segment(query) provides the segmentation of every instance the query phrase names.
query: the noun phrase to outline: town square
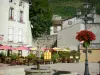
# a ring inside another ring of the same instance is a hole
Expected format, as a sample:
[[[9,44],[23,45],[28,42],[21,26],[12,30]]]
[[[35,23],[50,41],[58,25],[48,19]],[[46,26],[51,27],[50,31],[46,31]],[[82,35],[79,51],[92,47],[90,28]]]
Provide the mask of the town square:
[[[0,75],[100,75],[100,1],[96,0],[0,0]]]

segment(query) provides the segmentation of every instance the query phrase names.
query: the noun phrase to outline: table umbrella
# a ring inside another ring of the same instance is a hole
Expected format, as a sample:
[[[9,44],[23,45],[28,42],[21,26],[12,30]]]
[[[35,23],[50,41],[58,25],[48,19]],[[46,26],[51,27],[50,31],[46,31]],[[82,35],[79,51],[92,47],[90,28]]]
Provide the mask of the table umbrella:
[[[32,47],[30,48],[28,49],[30,50],[37,50],[37,47]]]
[[[61,48],[54,47],[53,49],[56,51],[63,51],[63,49]]]
[[[16,49],[7,45],[2,45],[1,47],[0,45],[0,49],[8,50],[12,50]]]
[[[19,46],[21,47],[17,47],[16,50],[29,50],[29,48],[25,46]]]
[[[47,51],[48,50],[53,51],[55,49],[51,48],[42,48],[43,51]]]

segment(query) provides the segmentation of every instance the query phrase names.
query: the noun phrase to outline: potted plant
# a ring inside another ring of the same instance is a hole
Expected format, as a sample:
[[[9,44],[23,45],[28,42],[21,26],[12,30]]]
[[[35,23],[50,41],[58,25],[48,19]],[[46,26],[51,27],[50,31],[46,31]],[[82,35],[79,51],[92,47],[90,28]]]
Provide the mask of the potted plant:
[[[5,56],[6,56],[3,51],[2,53],[1,51],[0,56],[0,61],[2,64],[5,60]]]
[[[53,53],[51,58],[52,58],[53,63],[56,63],[59,57],[59,54],[55,53]]]
[[[59,55],[62,60],[62,63],[64,63],[68,60],[70,56],[69,52],[65,51],[61,51],[60,53],[59,51]],[[66,61],[66,59],[67,59],[67,60]]]
[[[11,65],[16,65],[16,60],[18,57],[19,56],[15,53],[11,54]]]
[[[31,53],[27,56],[28,62],[28,66],[30,62],[34,60],[36,60],[36,55]],[[35,62],[32,63],[35,64]]]

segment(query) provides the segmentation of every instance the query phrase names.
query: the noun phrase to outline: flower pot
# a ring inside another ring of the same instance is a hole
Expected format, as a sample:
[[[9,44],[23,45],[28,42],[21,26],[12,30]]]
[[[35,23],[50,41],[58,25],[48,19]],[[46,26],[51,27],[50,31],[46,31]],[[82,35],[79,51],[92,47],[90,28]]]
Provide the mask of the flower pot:
[[[87,41],[83,43],[83,47],[86,47],[84,48],[89,47],[90,43],[90,41]]]

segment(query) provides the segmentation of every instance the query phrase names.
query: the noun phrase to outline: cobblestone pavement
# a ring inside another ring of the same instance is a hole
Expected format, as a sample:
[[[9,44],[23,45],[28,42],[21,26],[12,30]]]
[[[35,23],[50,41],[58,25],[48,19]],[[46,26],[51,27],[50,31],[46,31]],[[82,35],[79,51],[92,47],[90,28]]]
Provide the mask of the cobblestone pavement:
[[[80,75],[84,75],[84,71],[85,65],[84,63],[59,63],[50,65],[48,65],[52,68],[50,69],[55,69],[59,70],[68,71],[76,72]],[[89,63],[89,69],[90,75],[97,75],[99,72],[99,64],[97,63]]]
[[[41,65],[41,67],[48,66],[50,66],[51,69],[54,69],[62,71],[67,71],[76,72],[80,75],[84,75],[84,71],[85,65],[84,63],[59,63],[55,64],[51,64]],[[90,75],[97,75],[99,71],[99,64],[97,63],[89,63],[89,69]],[[18,65],[14,66],[10,66],[7,64],[1,64],[0,62],[0,70],[6,69],[9,68],[24,68],[25,69],[30,67],[34,67],[34,66],[20,65],[22,66]],[[53,70],[51,75],[54,73]]]

